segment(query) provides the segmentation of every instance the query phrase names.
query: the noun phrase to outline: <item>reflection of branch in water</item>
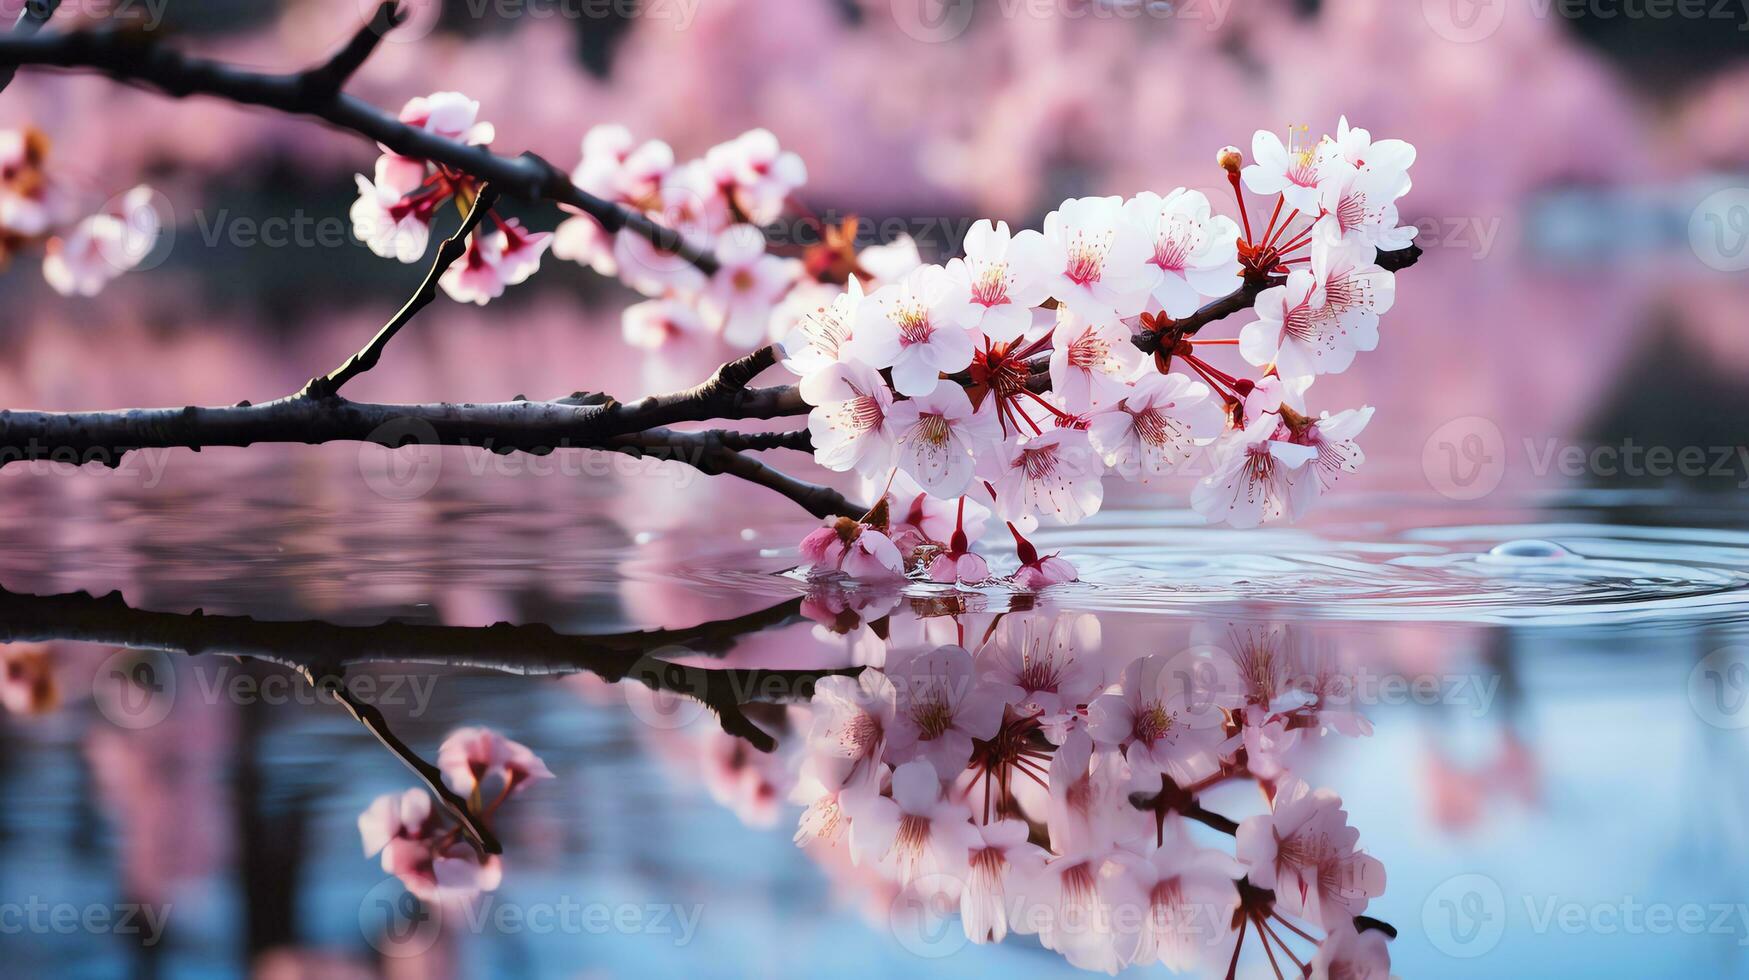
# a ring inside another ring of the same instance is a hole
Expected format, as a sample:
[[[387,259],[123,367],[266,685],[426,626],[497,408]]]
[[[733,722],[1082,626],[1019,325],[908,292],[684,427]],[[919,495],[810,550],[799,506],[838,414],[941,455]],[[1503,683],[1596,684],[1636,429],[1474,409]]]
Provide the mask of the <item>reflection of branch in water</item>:
[[[502,845],[484,821],[476,817],[467,800],[450,789],[443,779],[441,771],[421,757],[393,732],[379,709],[348,691],[342,675],[328,674],[318,676],[311,668],[300,668],[300,673],[314,689],[329,694],[420,779],[425,786],[457,820],[470,842],[482,856],[502,853]]]
[[[391,733],[380,711],[351,697],[342,681],[348,667],[376,663],[441,665],[529,675],[592,673],[609,682],[634,680],[654,690],[690,697],[714,711],[725,731],[766,752],[776,747],[774,737],[747,719],[743,704],[807,699],[819,677],[857,672],[860,668],[829,670],[778,670],[711,668],[673,662],[672,657],[725,652],[739,636],[799,621],[800,597],[746,615],[682,628],[589,635],[563,635],[542,624],[463,627],[392,622],[363,626],[344,626],[318,621],[265,621],[243,616],[168,613],[134,609],[117,592],[97,598],[84,592],[49,596],[23,595],[0,589],[0,643],[62,640],[155,651],[245,656],[294,668],[319,689],[330,692],[390,750],[416,772],[458,817],[466,805],[443,787],[440,774]],[[494,854],[498,848],[489,831],[464,818],[475,843]]]

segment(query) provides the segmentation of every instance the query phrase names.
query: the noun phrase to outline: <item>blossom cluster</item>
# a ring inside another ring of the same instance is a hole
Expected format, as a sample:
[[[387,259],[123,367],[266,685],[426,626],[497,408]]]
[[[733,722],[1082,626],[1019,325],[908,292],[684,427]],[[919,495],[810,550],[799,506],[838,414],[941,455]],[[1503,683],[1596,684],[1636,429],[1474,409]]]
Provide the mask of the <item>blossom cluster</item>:
[[[382,870],[397,877],[417,898],[443,906],[464,903],[482,892],[496,890],[502,880],[503,866],[498,856],[481,853],[465,838],[462,826],[446,811],[435,809],[429,792],[412,787],[403,792],[379,795],[357,819],[366,858],[380,855]],[[540,758],[525,746],[484,728],[463,728],[450,733],[440,747],[438,763],[446,787],[466,801],[471,815],[486,824],[510,797],[552,774]]]
[[[883,269],[883,280],[866,289],[853,276],[842,291],[806,314],[784,343],[786,368],[799,377],[817,461],[830,470],[855,472],[878,484],[900,474],[931,498],[947,501],[977,493],[1014,532],[1025,569],[1028,546],[1020,532],[1042,518],[1073,524],[1100,510],[1107,474],[1145,485],[1178,473],[1200,475],[1191,504],[1207,518],[1241,527],[1296,518],[1365,457],[1354,441],[1372,417],[1370,406],[1309,416],[1305,394],[1319,375],[1341,372],[1378,342],[1378,321],[1394,301],[1394,275],[1377,264],[1378,253],[1408,247],[1416,230],[1401,223],[1396,202],[1409,190],[1414,148],[1401,140],[1378,140],[1342,119],[1336,134],[1311,142],[1260,130],[1253,139],[1250,165],[1235,147],[1218,153],[1239,207],[1239,221],[1219,214],[1200,190],[1064,200],[1035,231],[982,219],[965,236],[962,255],[944,264]],[[989,573],[984,562],[915,562],[865,535],[885,533],[867,521],[832,526],[843,547],[803,547],[814,569],[895,576],[918,570],[937,581],[977,582]],[[1253,287],[1253,313],[1234,338],[1205,338],[1199,310]],[[1242,188],[1276,198],[1268,224],[1255,231]],[[1231,374],[1207,359],[1221,346],[1233,347],[1246,366]],[[963,553],[947,536],[930,538],[938,553]]]
[[[49,168],[50,140],[39,129],[0,129],[0,267],[28,246],[40,244],[43,250],[42,272],[49,285],[61,295],[94,296],[115,278],[138,267],[157,245],[162,218],[153,203],[154,192],[143,184],[113,197],[98,211],[81,218],[77,193]]]
[[[408,263],[419,262],[427,251],[434,222],[444,206],[451,203],[464,215],[471,207],[482,183],[476,178],[435,162],[400,155],[385,148],[373,167],[373,176],[355,175],[359,195],[349,211],[355,236],[380,256]],[[468,237],[462,257],[444,272],[439,284],[454,300],[482,305],[501,295],[508,286],[521,283],[534,273],[552,240],[552,233],[528,231],[517,219],[503,217],[493,208]],[[488,146],[496,135],[493,125],[478,119],[479,103],[457,92],[440,92],[409,100],[398,115],[401,122],[443,138],[473,146]]]
[[[792,193],[806,183],[806,168],[796,153],[783,151],[773,133],[759,128],[712,147],[700,158],[678,161],[670,145],[660,140],[637,141],[627,127],[609,123],[589,129],[582,141],[582,158],[570,177],[578,187],[597,197],[639,213],[679,234],[688,244],[713,251],[718,267],[708,276],[687,260],[659,249],[631,230],[612,233],[593,217],[582,213],[566,219],[556,231],[553,254],[614,277],[650,298],[624,311],[624,336],[632,345],[654,349],[673,341],[715,335],[737,349],[751,349],[766,340],[774,308],[804,277],[803,261],[769,254],[761,227],[779,219]]]
[[[788,755],[727,750],[739,741],[705,725],[702,738],[725,747],[675,754],[712,759],[714,793],[747,819],[769,825],[783,796],[802,807],[794,840],[901,935],[937,936],[955,913],[969,942],[999,942],[1010,934],[1031,936],[1078,967],[1110,972],[1159,962],[1174,970],[1228,970],[1245,942],[1262,945],[1270,959],[1317,978],[1390,976],[1385,934],[1355,921],[1385,888],[1384,866],[1362,849],[1338,794],[1303,782],[1290,766],[1323,734],[1369,735],[1349,666],[1334,653],[1308,648],[1282,627],[1231,625],[1220,635],[1199,626],[1184,652],[1125,658],[1103,648],[1099,621],[1092,615],[1041,610],[1003,615],[981,626],[971,617],[883,617],[875,640],[865,617],[839,607],[817,628],[843,634],[868,666],[857,675],[819,679],[809,704],[790,708]],[[1227,844],[1192,817],[1206,793],[1250,781],[1262,789],[1266,807],[1226,828]]]

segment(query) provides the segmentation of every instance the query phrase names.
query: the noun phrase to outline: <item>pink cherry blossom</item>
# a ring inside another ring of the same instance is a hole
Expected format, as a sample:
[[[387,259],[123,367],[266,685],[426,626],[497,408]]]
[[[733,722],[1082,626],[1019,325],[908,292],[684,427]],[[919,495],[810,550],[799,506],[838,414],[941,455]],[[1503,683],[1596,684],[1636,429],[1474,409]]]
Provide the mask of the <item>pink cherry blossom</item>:
[[[424,836],[432,817],[431,797],[425,790],[410,789],[398,794],[385,794],[377,797],[357,819],[365,857],[377,856],[393,839]]]
[[[1350,126],[1347,116],[1340,117],[1337,133],[1334,142],[1336,150],[1349,165],[1357,169],[1371,169],[1407,172],[1416,160],[1416,149],[1412,144],[1400,139],[1373,140],[1371,134],[1367,129]]]
[[[67,236],[51,238],[47,244],[43,266],[44,278],[61,295],[95,296],[110,281],[137,266],[151,251],[158,239],[161,219],[152,204],[153,190],[141,184],[122,195],[113,208],[84,219]]]
[[[1310,963],[1309,980],[1390,980],[1392,974],[1386,934],[1377,928],[1358,933],[1352,923],[1342,923],[1332,928]]]
[[[973,739],[989,739],[1000,725],[1005,706],[999,694],[979,684],[971,655],[961,646],[943,646],[930,650],[919,650],[889,662],[887,673],[896,691],[896,712],[887,743],[887,760],[897,765],[921,758],[930,762],[937,772],[957,775],[970,759]]]
[[[1295,515],[1307,513],[1322,494],[1329,491],[1341,476],[1355,472],[1366,459],[1355,440],[1371,420],[1374,411],[1370,406],[1342,411],[1334,415],[1325,412],[1290,435],[1294,443],[1313,450],[1314,454],[1307,465],[1289,474],[1293,502],[1291,508]]]
[[[1050,295],[1087,320],[1103,322],[1139,315],[1153,285],[1153,277],[1146,261],[1150,248],[1144,232],[1125,211],[1122,197],[1090,197],[1066,200],[1045,218],[1042,236]],[[1016,242],[1040,233],[1027,231],[1015,236]]]
[[[400,121],[423,129],[437,136],[474,145],[488,144],[495,138],[492,124],[477,120],[480,104],[460,93],[451,91],[411,99],[404,106],[399,115]]]
[[[1145,483],[1169,476],[1193,457],[1198,447],[1207,444],[1222,432],[1226,416],[1208,386],[1179,373],[1163,374],[1152,372],[1144,374],[1126,391],[1119,403],[1092,417],[1087,428],[1090,444],[1098,451],[1107,467],[1128,481]]]
[[[877,581],[904,577],[903,560],[897,548],[885,534],[871,526],[848,518],[841,518],[808,534],[798,548],[805,567],[813,574],[840,573],[858,581]]]
[[[1053,585],[1076,581],[1079,575],[1073,564],[1055,554],[1041,556],[1031,542],[1022,535],[1012,520],[1007,526],[1016,543],[1017,556],[1021,565],[1011,579],[1018,588],[1036,591]]]
[[[1098,658],[1101,636],[1098,618],[1089,614],[1066,613],[1057,615],[1036,614],[1011,614],[1003,619],[976,657],[985,682],[995,687],[1019,716],[1038,717],[1051,740],[1060,744],[1105,680]]]
[[[853,767],[860,765],[872,768],[880,759],[884,750],[887,730],[891,727],[896,710],[895,687],[882,672],[870,669],[854,677],[828,676],[817,681],[811,703],[813,722],[808,738],[809,751],[846,760]]]
[[[497,855],[480,856],[467,842],[458,838],[449,840],[435,839],[417,840],[401,838],[390,842],[384,850],[382,864],[385,871],[396,876],[411,893],[422,900],[448,906],[466,903],[482,892],[496,890],[502,882],[502,863]]]
[[[1187,785],[1218,770],[1220,762],[1219,749],[1226,738],[1223,713],[1197,687],[1184,660],[1157,654],[1133,660],[1125,667],[1117,692],[1104,694],[1093,700],[1087,711],[1087,731],[1097,744],[1118,747],[1131,767],[1134,781],[1142,788],[1158,789],[1160,773],[1170,776],[1178,785]]]
[[[968,938],[975,943],[1001,942],[1009,930],[1008,909],[1010,903],[1009,888],[1035,880],[1042,869],[1048,853],[1029,840],[1030,829],[1024,820],[1004,819],[973,826],[978,839],[971,842],[969,853],[969,874],[960,895],[961,923]]]
[[[901,394],[909,396],[924,395],[935,389],[940,374],[963,370],[971,361],[974,346],[966,326],[973,305],[940,266],[927,265],[909,272],[899,281],[874,291],[860,304],[850,343],[851,354],[866,364],[879,368],[891,367],[894,387]]]
[[[525,281],[538,267],[540,259],[551,242],[552,234],[526,232],[515,219],[498,220],[499,227],[495,230],[476,229],[470,236],[463,257],[443,274],[439,283],[454,300],[482,305],[502,294],[505,288]]]
[[[691,305],[675,300],[645,300],[627,307],[622,313],[622,337],[630,346],[651,350],[658,350],[711,336],[702,318]]]
[[[1089,442],[1087,433],[1076,429],[1056,428],[1022,441],[1003,445],[1000,456],[992,457],[997,511],[1010,521],[1034,514],[1047,514],[1066,524],[1074,524],[1098,511],[1103,500],[1102,465]]]
[[[737,206],[750,222],[762,225],[771,223],[781,215],[788,196],[807,182],[806,166],[798,155],[781,149],[776,137],[767,129],[753,129],[728,142],[711,148],[706,154],[705,162],[718,182],[730,187]]]
[[[884,477],[893,464],[898,431],[892,419],[894,401],[885,381],[876,369],[860,363],[844,363],[827,366],[811,378],[806,397],[815,403],[808,420],[816,461],[826,468],[841,472],[853,469],[870,477]]]
[[[901,470],[914,479],[923,490],[938,497],[951,498],[964,493],[974,474],[974,452],[1000,442],[1001,436],[993,411],[988,407],[975,412],[963,387],[953,381],[939,380],[933,390],[890,405],[886,417],[898,442],[898,464]]]
[[[1321,315],[1326,303],[1325,292],[1312,273],[1303,269],[1295,269],[1283,285],[1268,288],[1258,295],[1254,310],[1258,318],[1241,329],[1239,351],[1247,361],[1258,366],[1273,365],[1283,377],[1300,377],[1346,367],[1353,357],[1353,342],[1346,340],[1339,329],[1340,323]]]
[[[413,894],[423,900],[445,905],[469,900],[482,891],[496,890],[502,879],[502,867],[497,855],[482,856],[455,830],[433,812],[430,796],[424,790],[410,789],[402,793],[381,795],[359,816],[358,823],[366,857],[381,853],[381,867],[398,878]]]
[[[705,286],[700,299],[700,309],[708,323],[723,334],[725,340],[737,348],[749,348],[761,342],[767,334],[767,324],[772,308],[801,273],[800,261],[766,255],[763,234],[752,225],[736,225],[727,230],[715,243],[719,267]]]
[[[377,176],[374,181],[355,174],[359,195],[349,213],[354,236],[365,242],[374,254],[406,263],[416,262],[427,252],[433,212],[440,201],[439,196],[408,197],[418,185],[417,179],[411,189],[398,184],[393,173],[396,163],[405,159],[384,155],[377,161]],[[408,161],[412,163],[423,176],[423,163]]]
[[[1229,217],[1211,214],[1211,204],[1202,192],[1179,188],[1164,197],[1145,190],[1126,203],[1125,209],[1151,245],[1145,262],[1156,271],[1151,297],[1171,317],[1182,318],[1196,311],[1206,299],[1227,295],[1237,286],[1240,267],[1237,244],[1240,233],[1239,225]]]
[[[1402,249],[1411,244],[1417,233],[1416,226],[1401,224],[1396,201],[1409,191],[1410,179],[1406,172],[1374,168],[1350,171],[1326,181],[1320,192],[1321,213],[1315,225],[1315,236],[1323,241],[1356,243],[1384,250]]]
[[[525,745],[511,740],[488,728],[468,727],[451,732],[440,746],[437,763],[447,785],[458,794],[485,803],[488,808],[542,779],[549,779],[554,776],[541,759]]]
[[[820,404],[822,400],[817,388],[826,376],[826,369],[842,362],[858,308],[863,299],[862,285],[853,275],[844,290],[837,293],[828,303],[815,305],[801,314],[795,327],[782,341],[784,368],[801,379],[798,386],[800,394],[810,404]],[[803,287],[797,286],[790,297],[803,293]]]
[[[965,257],[950,261],[945,269],[957,292],[968,296],[976,310],[968,325],[992,342],[1007,343],[1016,340],[1032,325],[1032,309],[1049,297],[1044,241],[1037,235],[1012,236],[1007,222],[981,219],[970,227],[964,241]]]
[[[1237,528],[1248,528],[1294,516],[1293,475],[1316,455],[1315,449],[1291,443],[1291,433],[1278,414],[1264,413],[1249,423],[1245,429],[1229,432],[1218,445],[1219,461],[1214,472],[1198,484],[1192,495],[1192,507],[1210,521],[1225,521]]]
[[[1290,146],[1272,131],[1260,130],[1254,134],[1251,157],[1254,162],[1243,169],[1242,175],[1246,187],[1254,193],[1272,197],[1280,193],[1288,206],[1308,215],[1318,215],[1321,189],[1325,183],[1351,169],[1333,143],[1326,140],[1309,141],[1302,130],[1290,132]]]
[[[1119,851],[1108,871],[1108,888],[1118,908],[1142,910],[1139,926],[1118,931],[1116,953],[1124,962],[1138,964],[1160,963],[1175,972],[1193,972],[1218,960],[1231,948],[1232,920],[1240,905],[1236,882],[1244,870],[1226,853],[1196,846],[1180,828],[1161,845],[1141,855]]]
[[[937,770],[927,761],[919,759],[899,765],[892,773],[892,797],[874,796],[858,800],[852,815],[851,846],[860,861],[875,863],[905,885],[926,875],[949,875],[963,879],[967,869],[970,849],[980,841],[965,804],[944,796]]]
[[[1356,849],[1359,832],[1349,826],[1339,796],[1327,789],[1312,790],[1304,781],[1289,776],[1277,788],[1270,813],[1242,820],[1237,833],[1236,853],[1253,885],[1275,889],[1278,909],[1333,930],[1364,911],[1370,899],[1384,893],[1385,870],[1378,860]]]
[[[1142,364],[1144,355],[1130,342],[1131,331],[1116,319],[1088,320],[1066,309],[1060,311],[1053,335],[1050,368],[1053,389],[1070,412],[1083,413],[1114,405],[1129,390],[1128,384]]]

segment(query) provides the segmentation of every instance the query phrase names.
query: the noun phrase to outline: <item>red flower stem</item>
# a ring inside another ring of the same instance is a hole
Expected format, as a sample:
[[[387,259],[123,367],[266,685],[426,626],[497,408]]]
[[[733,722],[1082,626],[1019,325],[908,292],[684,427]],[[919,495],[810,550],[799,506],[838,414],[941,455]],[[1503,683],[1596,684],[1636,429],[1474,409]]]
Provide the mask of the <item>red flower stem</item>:
[[[1246,206],[1240,187],[1240,178],[1238,173],[1228,172],[1228,179],[1233,189],[1242,218],[1247,242],[1253,242],[1254,240]]]

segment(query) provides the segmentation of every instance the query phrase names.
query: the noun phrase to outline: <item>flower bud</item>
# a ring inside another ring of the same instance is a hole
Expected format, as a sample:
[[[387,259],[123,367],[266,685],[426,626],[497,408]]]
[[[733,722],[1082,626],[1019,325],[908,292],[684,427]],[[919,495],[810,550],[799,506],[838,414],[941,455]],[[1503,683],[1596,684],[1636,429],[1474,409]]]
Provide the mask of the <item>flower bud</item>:
[[[1243,153],[1235,146],[1228,145],[1217,152],[1217,162],[1220,167],[1231,174],[1237,174],[1243,163]]]

